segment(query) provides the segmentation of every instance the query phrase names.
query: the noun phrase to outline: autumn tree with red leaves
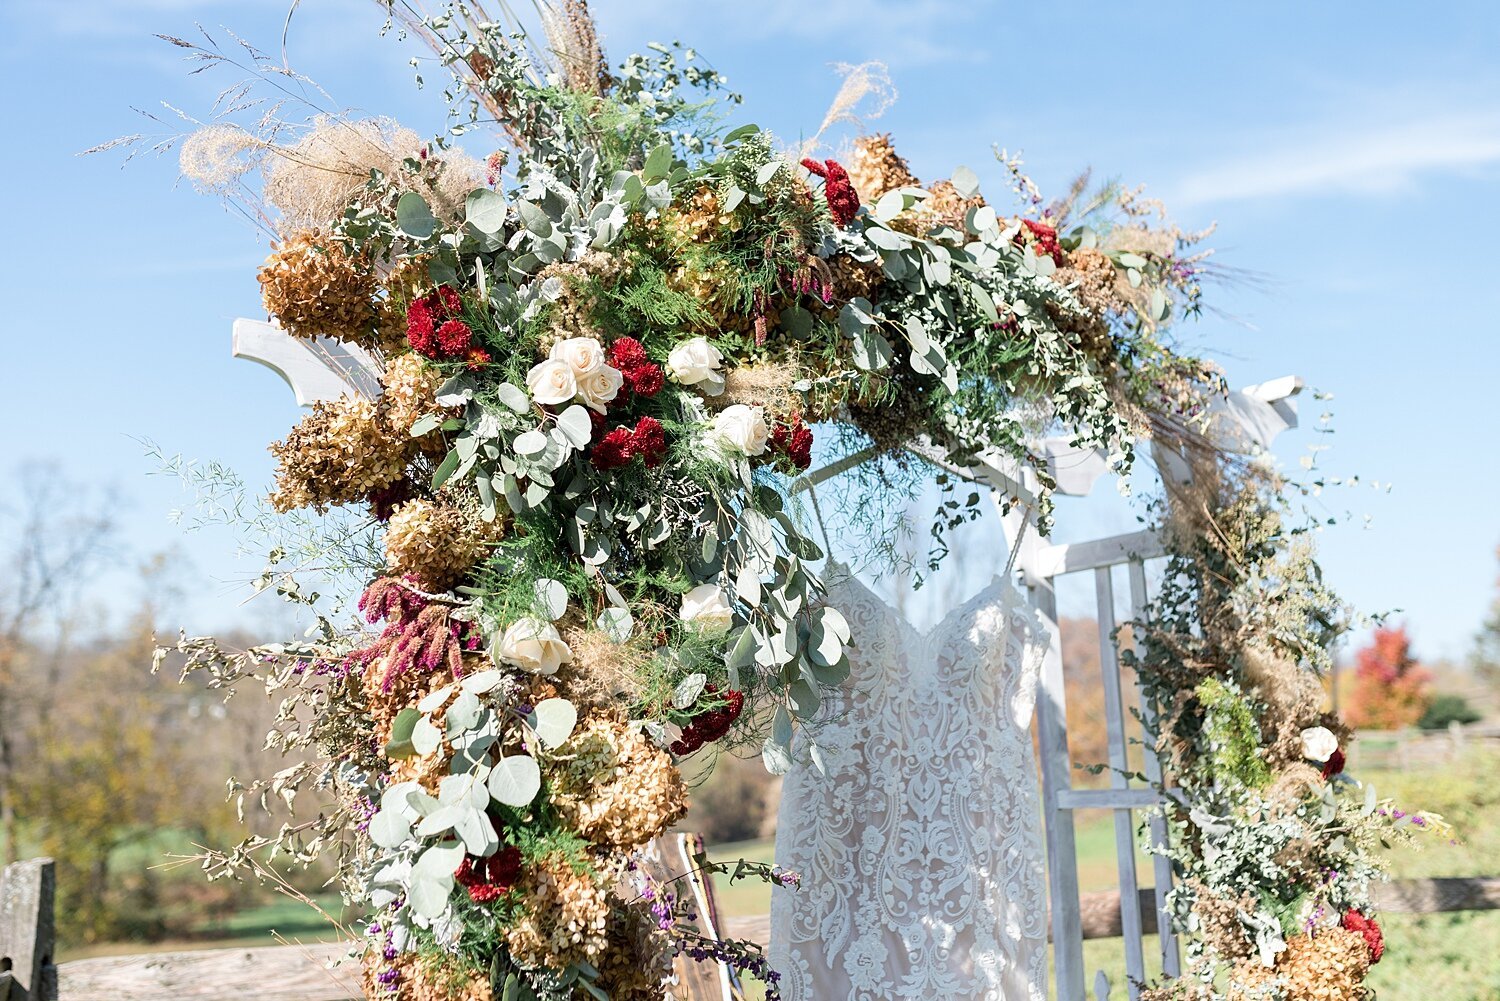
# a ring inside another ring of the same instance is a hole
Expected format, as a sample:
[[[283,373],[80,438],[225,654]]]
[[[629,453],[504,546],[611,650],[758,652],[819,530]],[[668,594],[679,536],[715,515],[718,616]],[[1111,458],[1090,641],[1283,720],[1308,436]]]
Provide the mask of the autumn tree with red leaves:
[[[1345,715],[1348,723],[1356,728],[1393,730],[1415,725],[1431,702],[1431,674],[1411,656],[1410,639],[1404,626],[1377,628],[1370,644],[1357,652],[1354,686]]]

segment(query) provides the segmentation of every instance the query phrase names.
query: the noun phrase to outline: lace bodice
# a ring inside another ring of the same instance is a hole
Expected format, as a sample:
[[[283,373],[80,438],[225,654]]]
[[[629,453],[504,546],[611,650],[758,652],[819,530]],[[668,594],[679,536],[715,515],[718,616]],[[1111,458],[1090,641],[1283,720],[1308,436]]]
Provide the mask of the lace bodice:
[[[773,889],[771,955],[787,1001],[881,1001],[896,998],[990,1001],[1044,1001],[1046,994],[1046,901],[1036,777],[1030,734],[1044,634],[1028,604],[1001,578],[927,631],[918,630],[865,586],[845,574],[831,586],[829,600],[847,616],[855,639],[850,678],[807,733],[819,750],[827,775],[802,761],[785,779],[778,823],[777,862],[802,874],[800,889]]]

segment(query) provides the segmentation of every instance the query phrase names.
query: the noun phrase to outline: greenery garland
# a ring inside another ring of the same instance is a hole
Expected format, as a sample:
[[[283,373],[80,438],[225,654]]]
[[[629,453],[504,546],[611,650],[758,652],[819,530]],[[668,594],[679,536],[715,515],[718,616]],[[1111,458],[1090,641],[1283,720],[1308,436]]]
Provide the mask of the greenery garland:
[[[271,509],[285,513],[340,511],[329,534],[298,527],[299,552],[276,547],[260,583],[315,612],[308,639],[239,651],[184,636],[175,649],[221,687],[259,680],[284,698],[270,746],[301,759],[269,781],[238,787],[241,801],[292,803],[305,790],[332,797],[318,815],[204,859],[211,876],[262,871],[265,855],[336,859],[347,899],[370,912],[361,953],[368,996],[428,998],[661,998],[674,955],[723,960],[776,985],[757,946],[704,940],[673,893],[638,867],[641,849],[683,815],[687,796],[677,762],[707,746],[755,746],[773,772],[790,767],[793,735],[846,676],[853,636],[813,570],[823,554],[790,510],[787,480],[809,466],[814,432],[845,447],[895,450],[919,437],[960,464],[986,453],[1028,465],[1051,486],[1038,435],[1061,431],[1127,470],[1138,438],[1191,444],[1222,385],[1212,365],[1172,349],[1170,322],[1197,312],[1207,257],[1133,192],[1111,186],[1048,203],[1005,154],[1022,211],[1007,217],[981,195],[972,170],[923,185],[882,135],[859,138],[845,162],[789,155],[753,124],[726,131],[720,115],[738,100],[690,48],[663,45],[609,68],[582,0],[546,10],[551,61],[472,3],[431,18],[393,1],[388,26],[424,39],[450,71],[451,136],[498,126],[505,144],[481,162],[391,124],[319,113],[299,129],[268,113],[253,128],[218,119],[181,142],[182,171],[201,187],[231,198],[278,239],[259,277],[267,312],[294,338],[352,346],[378,376],[379,392],[318,403],[281,443]],[[1308,906],[1368,916],[1369,816],[1297,752],[1313,715],[1298,663],[1317,665],[1333,628],[1310,556],[1273,520],[1275,484],[1206,459],[1202,505],[1173,504],[1173,572],[1140,643],[1139,676],[1162,707],[1158,737],[1186,797],[1174,859],[1187,880],[1175,903],[1202,940],[1194,957],[1240,963],[1265,998],[1302,998],[1283,967],[1303,948],[1291,925]],[[301,579],[332,554],[358,579],[360,623],[351,629]],[[237,67],[286,91],[282,63],[170,38],[202,64]],[[794,875],[743,863],[734,872],[788,884]],[[1333,865],[1341,876],[1312,886],[1303,876]],[[1373,960],[1372,923],[1354,932]],[[804,727],[802,741],[817,764],[817,733]],[[1238,920],[1244,941],[1212,937]],[[1224,892],[1257,886],[1243,908]]]

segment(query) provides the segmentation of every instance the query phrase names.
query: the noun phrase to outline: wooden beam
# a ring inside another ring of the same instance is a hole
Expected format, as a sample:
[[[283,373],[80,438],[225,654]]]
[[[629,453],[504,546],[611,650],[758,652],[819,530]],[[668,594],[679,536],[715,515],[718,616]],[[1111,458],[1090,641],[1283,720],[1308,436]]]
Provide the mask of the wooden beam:
[[[1144,530],[1082,543],[1053,545],[1042,548],[1036,555],[1032,571],[1040,577],[1052,577],[1071,573],[1104,568],[1139,560],[1151,559],[1165,554],[1165,545],[1153,530]]]
[[[35,859],[9,864],[0,874],[0,1001],[57,1001],[56,968],[53,964],[55,945],[54,913],[55,873],[52,859]]]

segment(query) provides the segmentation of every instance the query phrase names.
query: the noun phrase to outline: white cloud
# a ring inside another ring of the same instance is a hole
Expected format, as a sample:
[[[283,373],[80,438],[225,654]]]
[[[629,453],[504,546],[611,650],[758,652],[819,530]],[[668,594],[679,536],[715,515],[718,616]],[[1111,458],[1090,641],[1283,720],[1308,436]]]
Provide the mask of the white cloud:
[[[1362,128],[1341,127],[1304,130],[1295,135],[1278,135],[1241,156],[1188,174],[1171,189],[1170,204],[1183,206],[1290,196],[1343,194],[1380,195],[1411,189],[1424,175],[1470,171],[1500,163],[1500,112],[1484,112],[1382,122]]]

